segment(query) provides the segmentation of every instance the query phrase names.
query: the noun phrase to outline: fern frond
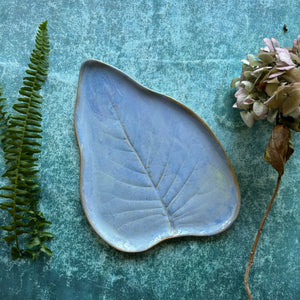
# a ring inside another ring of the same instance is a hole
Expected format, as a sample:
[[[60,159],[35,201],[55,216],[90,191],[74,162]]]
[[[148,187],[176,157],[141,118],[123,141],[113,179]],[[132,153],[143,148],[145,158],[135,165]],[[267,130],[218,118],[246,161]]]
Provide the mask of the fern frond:
[[[10,232],[4,239],[8,242],[15,242],[15,246],[12,247],[11,252],[13,257],[21,257],[28,254],[35,258],[39,253],[43,252],[50,255],[51,251],[45,244],[46,240],[53,237],[52,234],[44,231],[44,226],[52,224],[36,209],[39,199],[40,188],[38,164],[36,163],[38,159],[35,155],[40,152],[40,144],[36,141],[41,138],[42,131],[41,127],[42,115],[40,111],[42,102],[42,96],[38,93],[46,79],[48,72],[48,57],[50,49],[47,31],[47,20],[39,26],[35,41],[35,48],[31,54],[26,77],[23,78],[23,86],[19,91],[20,96],[17,103],[12,106],[16,114],[10,115],[8,119],[5,118],[5,113],[2,113],[1,98],[0,101],[0,121],[5,122],[4,139],[4,145],[3,149],[7,167],[6,171],[2,176],[8,178],[10,183],[2,187],[0,197],[8,199],[8,201],[0,203],[0,208],[5,209],[12,217],[11,224],[2,226],[1,229]],[[29,235],[30,241],[23,249],[20,245],[19,236],[24,234]]]

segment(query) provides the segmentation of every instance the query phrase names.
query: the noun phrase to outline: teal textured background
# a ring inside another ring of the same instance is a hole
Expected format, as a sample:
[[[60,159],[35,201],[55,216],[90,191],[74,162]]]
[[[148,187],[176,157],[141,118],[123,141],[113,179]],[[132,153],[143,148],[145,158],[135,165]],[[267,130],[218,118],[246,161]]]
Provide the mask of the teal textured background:
[[[232,78],[241,74],[241,61],[247,53],[256,54],[264,37],[276,37],[282,46],[290,46],[300,32],[300,1],[263,1],[174,1],[170,0],[100,1],[34,1],[0,0],[0,80],[10,104],[15,101],[34,42],[34,36],[38,25],[47,18],[51,45],[49,78],[43,90],[44,99],[43,112],[43,141],[41,158],[42,194],[41,207],[47,218],[53,221],[52,232],[57,236],[48,244],[54,253],[52,258],[41,258],[36,261],[24,260],[11,261],[9,249],[4,241],[0,242],[0,299],[238,299],[247,299],[243,283],[244,272],[257,230],[276,183],[276,173],[263,159],[263,153],[273,127],[266,122],[259,122],[250,130],[240,121],[239,112],[232,109],[234,90],[229,87]],[[198,113],[213,130],[223,145],[234,167],[241,190],[241,209],[238,219],[230,229],[214,237],[202,238],[183,238],[166,241],[144,253],[136,254],[125,254],[111,248],[95,234],[88,223],[81,207],[79,189],[79,172],[80,158],[73,125],[75,100],[80,66],[88,58],[99,59],[120,69],[147,87],[183,102]],[[300,210],[299,197],[300,138],[294,133],[295,153],[287,164],[281,187],[263,231],[249,279],[251,291],[255,299],[300,299]],[[0,220],[8,221],[7,215],[0,211]],[[1,155],[0,170],[4,170],[4,161]],[[287,24],[288,33],[282,32],[283,24]]]

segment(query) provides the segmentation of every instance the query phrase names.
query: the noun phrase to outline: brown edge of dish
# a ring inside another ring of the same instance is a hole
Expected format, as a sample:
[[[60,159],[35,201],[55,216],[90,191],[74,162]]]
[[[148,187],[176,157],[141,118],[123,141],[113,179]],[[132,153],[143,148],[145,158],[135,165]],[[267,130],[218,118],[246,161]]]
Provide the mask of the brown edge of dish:
[[[131,253],[135,253],[144,252],[158,244],[166,240],[171,239],[178,237],[192,236],[196,237],[199,236],[211,236],[216,235],[230,228],[234,222],[237,218],[240,210],[240,191],[237,179],[234,171],[228,156],[222,145],[212,130],[201,117],[197,114],[191,109],[184,104],[177,100],[168,96],[150,89],[144,86],[117,68],[108,64],[102,62],[102,61],[94,59],[88,59],[82,63],[79,76],[75,107],[74,112],[74,121],[75,133],[77,141],[79,147],[80,157],[80,175],[79,179],[80,187],[80,193],[81,203],[85,214],[91,226],[99,237],[112,247],[122,252]],[[158,94],[165,97],[174,102],[188,113],[194,118],[201,122],[206,128],[217,142],[220,146],[224,153],[227,160],[228,165],[233,176],[237,191],[237,207],[236,212],[234,216],[229,224],[226,228],[222,228],[213,234],[208,235],[198,234],[200,235],[192,234],[181,235],[175,236],[177,235],[164,238],[144,249],[136,251],[128,251],[117,247],[113,245],[101,236],[101,235],[96,229],[88,216],[84,202],[84,197],[81,185],[81,176],[83,168],[83,162],[82,151],[79,139],[77,134],[76,119],[75,117],[78,104],[79,93],[82,75],[84,68],[86,64],[92,62],[97,63],[108,67],[113,69],[128,78],[138,86],[152,93]]]

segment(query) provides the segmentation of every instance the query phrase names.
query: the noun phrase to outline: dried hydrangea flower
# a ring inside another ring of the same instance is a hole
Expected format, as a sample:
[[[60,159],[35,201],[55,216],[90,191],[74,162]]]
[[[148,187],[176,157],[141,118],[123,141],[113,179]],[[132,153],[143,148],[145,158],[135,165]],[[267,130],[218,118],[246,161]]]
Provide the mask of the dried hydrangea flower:
[[[244,282],[249,299],[252,299],[248,283],[248,278],[251,266],[253,262],[255,252],[262,230],[265,221],[278,191],[282,176],[284,172],[284,166],[294,151],[290,129],[300,132],[300,35],[293,42],[293,48],[284,47],[280,47],[278,41],[274,38],[270,39],[264,38],[265,47],[260,49],[256,58],[252,55],[247,54],[247,59],[243,60],[241,76],[232,80],[231,87],[236,88],[237,92],[235,93],[236,101],[233,107],[241,110],[240,114],[243,120],[248,127],[252,127],[255,120],[260,120],[267,119],[270,123],[275,123],[271,137],[265,151],[264,156],[265,161],[271,164],[278,173],[278,178],[275,190],[258,230],[245,274]]]
[[[252,127],[255,120],[261,120],[266,119],[271,122],[277,121],[296,131],[300,131],[300,69],[297,68],[300,66],[300,35],[293,42],[293,48],[284,47],[280,47],[278,41],[274,38],[270,39],[264,38],[265,47],[260,49],[256,58],[252,55],[248,54],[246,59],[242,60],[243,64],[242,69],[241,76],[232,80],[231,87],[238,89],[235,95],[237,102],[232,106],[241,110],[241,116],[243,120],[248,127]]]

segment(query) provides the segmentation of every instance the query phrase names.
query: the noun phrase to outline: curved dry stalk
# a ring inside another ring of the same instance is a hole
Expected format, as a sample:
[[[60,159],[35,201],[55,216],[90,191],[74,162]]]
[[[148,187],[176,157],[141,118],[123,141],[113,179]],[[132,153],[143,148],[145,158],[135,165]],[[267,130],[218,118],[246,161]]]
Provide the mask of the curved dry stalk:
[[[262,229],[264,225],[266,219],[273,203],[278,191],[281,179],[281,175],[278,175],[277,184],[273,195],[270,201],[264,216],[258,230],[255,241],[252,248],[251,253],[247,267],[245,274],[244,281],[245,286],[248,296],[249,300],[253,300],[252,299],[248,283],[248,278],[251,266],[252,266],[254,258],[255,251],[261,234],[262,233]]]

